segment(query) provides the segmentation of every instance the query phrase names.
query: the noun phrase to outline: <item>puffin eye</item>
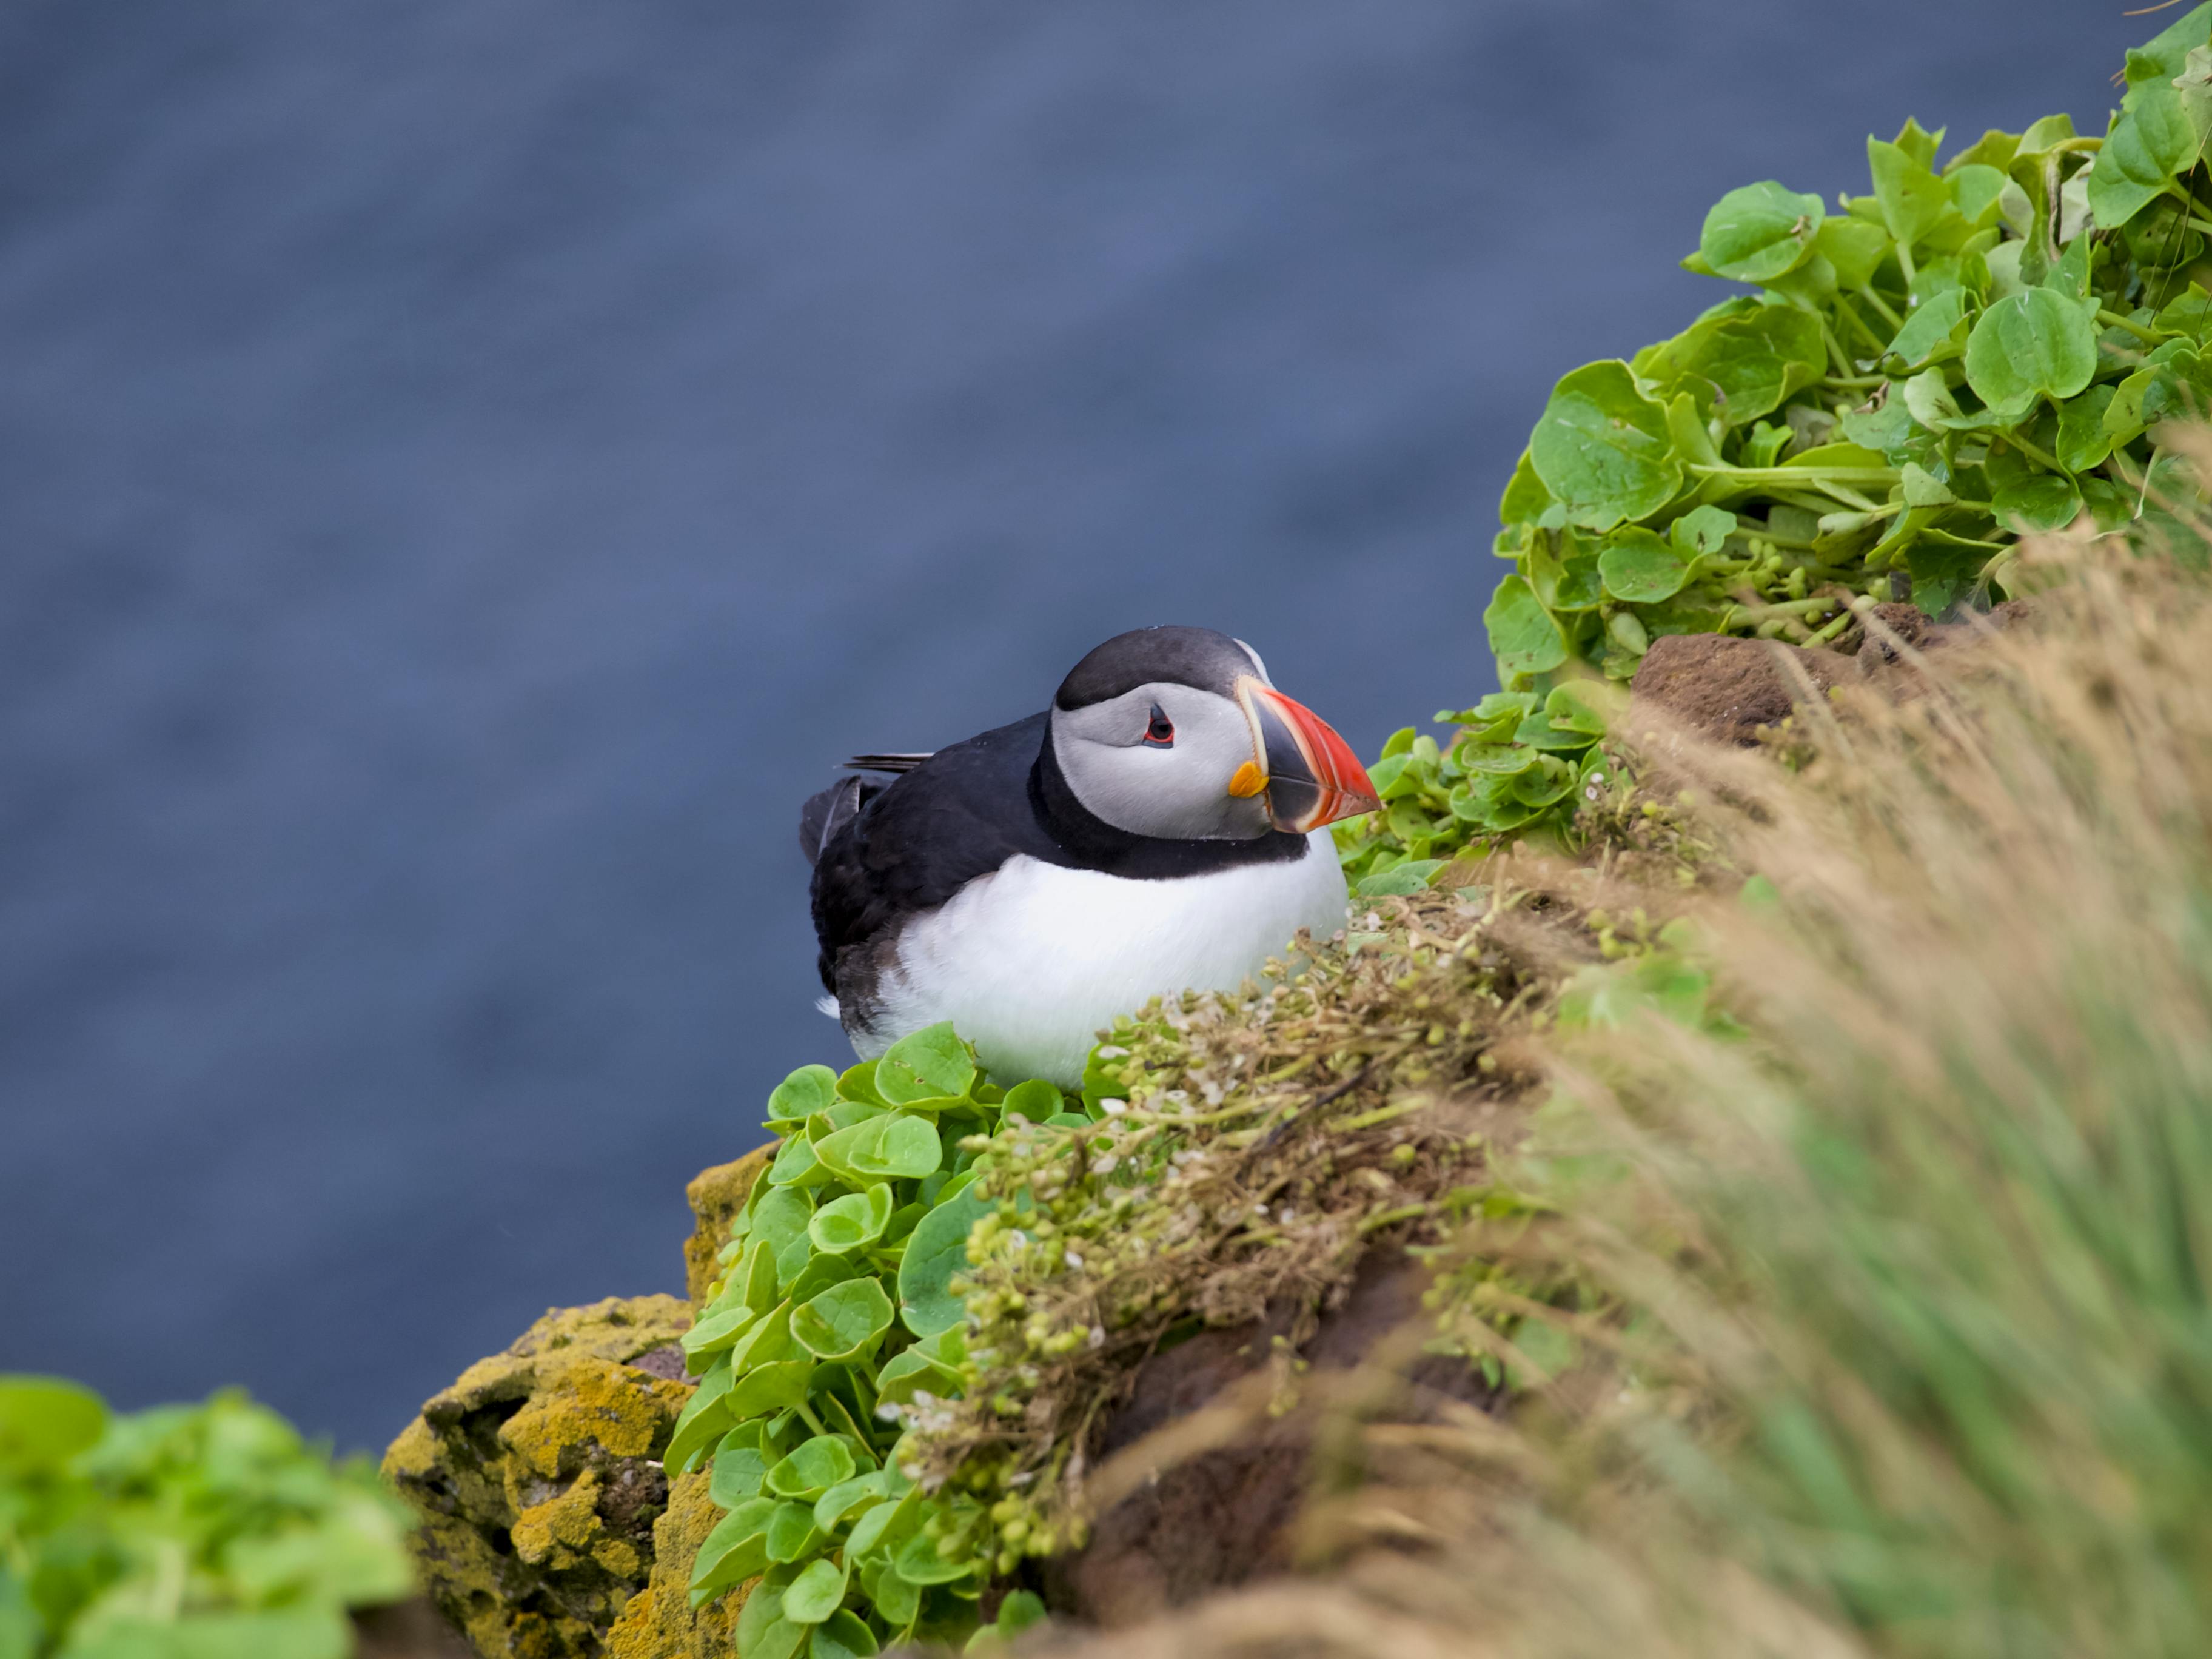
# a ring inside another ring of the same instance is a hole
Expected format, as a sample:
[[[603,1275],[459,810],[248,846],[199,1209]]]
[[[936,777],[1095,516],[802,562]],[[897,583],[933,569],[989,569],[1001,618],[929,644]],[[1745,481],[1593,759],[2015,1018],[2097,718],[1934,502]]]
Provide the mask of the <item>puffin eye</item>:
[[[1142,743],[1147,745],[1164,748],[1172,746],[1174,738],[1174,727],[1167,716],[1157,703],[1151,705],[1148,726]]]

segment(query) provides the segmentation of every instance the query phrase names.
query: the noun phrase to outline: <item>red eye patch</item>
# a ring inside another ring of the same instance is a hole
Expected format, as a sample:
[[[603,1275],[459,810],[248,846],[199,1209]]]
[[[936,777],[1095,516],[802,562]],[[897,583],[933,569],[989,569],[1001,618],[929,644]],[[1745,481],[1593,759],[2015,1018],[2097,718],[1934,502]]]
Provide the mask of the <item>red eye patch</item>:
[[[1171,722],[1158,704],[1151,705],[1148,725],[1143,741],[1145,744],[1165,748],[1173,746],[1174,729]]]

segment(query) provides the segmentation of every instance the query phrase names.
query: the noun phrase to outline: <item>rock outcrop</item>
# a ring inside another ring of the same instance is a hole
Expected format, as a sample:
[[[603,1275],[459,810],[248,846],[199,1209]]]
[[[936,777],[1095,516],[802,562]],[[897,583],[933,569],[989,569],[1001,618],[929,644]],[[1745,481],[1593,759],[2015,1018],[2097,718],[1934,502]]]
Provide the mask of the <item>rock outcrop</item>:
[[[413,1547],[428,1596],[483,1659],[580,1659],[611,1652],[623,1659],[689,1659],[726,1656],[738,1597],[695,1614],[685,1595],[692,1556],[719,1514],[708,1501],[704,1476],[668,1480],[659,1458],[692,1390],[678,1341],[691,1323],[691,1304],[658,1294],[550,1311],[504,1352],[478,1363],[433,1399],[386,1454],[384,1474],[421,1517]],[[703,1172],[687,1188],[697,1225],[684,1249],[690,1295],[695,1299],[714,1268],[714,1258],[766,1158],[758,1152]]]
[[[691,1322],[688,1304],[671,1296],[653,1296],[550,1311],[503,1352],[480,1362],[431,1401],[386,1455],[384,1474],[422,1519],[414,1543],[427,1592],[484,1659],[555,1659],[596,1654],[617,1613],[648,1582],[653,1526],[667,1505],[667,1484],[657,1460],[690,1392],[676,1342]]]

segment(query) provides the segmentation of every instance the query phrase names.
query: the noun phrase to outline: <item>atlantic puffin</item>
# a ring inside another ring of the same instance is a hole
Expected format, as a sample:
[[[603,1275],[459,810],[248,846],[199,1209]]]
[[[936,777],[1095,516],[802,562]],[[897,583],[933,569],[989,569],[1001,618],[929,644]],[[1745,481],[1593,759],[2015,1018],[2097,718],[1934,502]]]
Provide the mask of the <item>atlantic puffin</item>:
[[[927,755],[858,755],[851,775],[807,800],[800,817],[824,1001],[865,1060],[913,1030],[949,1019],[994,1078],[1009,1082],[1037,1076],[1075,1088],[1099,1030],[1158,994],[1236,988],[1305,928],[1324,939],[1345,925],[1347,889],[1327,824],[1377,807],[1374,785],[1344,738],[1311,711],[1274,689],[1258,652],[1207,628],[1164,625],[1119,635],[1089,652],[1064,678],[1047,710]]]

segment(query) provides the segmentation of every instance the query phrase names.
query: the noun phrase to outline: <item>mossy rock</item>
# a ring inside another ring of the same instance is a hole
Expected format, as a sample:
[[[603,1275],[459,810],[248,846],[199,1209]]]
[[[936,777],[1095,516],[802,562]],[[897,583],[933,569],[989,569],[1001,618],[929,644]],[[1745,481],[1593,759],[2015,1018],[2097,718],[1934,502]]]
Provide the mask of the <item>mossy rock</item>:
[[[687,1596],[693,1560],[701,1544],[724,1515],[708,1497],[710,1476],[705,1470],[678,1476],[671,1486],[668,1505],[653,1527],[654,1564],[648,1585],[626,1604],[606,1639],[608,1659],[727,1659],[734,1651],[734,1625],[750,1586],[694,1611]]]
[[[558,1659],[618,1651],[629,1659],[728,1653],[738,1597],[694,1615],[685,1595],[693,1555],[720,1514],[707,1501],[704,1479],[678,1480],[673,1494],[658,1458],[691,1390],[677,1341],[691,1323],[691,1305],[663,1294],[550,1311],[503,1352],[479,1362],[429,1402],[386,1455],[384,1474],[422,1518],[413,1545],[429,1595],[484,1659]],[[702,1172],[686,1188],[697,1225],[684,1250],[692,1302],[716,1269],[715,1257],[772,1147]]]
[[[651,1296],[550,1311],[504,1352],[479,1362],[431,1401],[387,1452],[383,1473],[422,1520],[413,1545],[427,1590],[485,1659],[557,1659],[601,1654],[606,1631],[651,1576],[653,1527],[668,1504],[668,1485],[657,1460],[691,1390],[676,1342],[690,1323],[690,1308],[672,1296]]]

